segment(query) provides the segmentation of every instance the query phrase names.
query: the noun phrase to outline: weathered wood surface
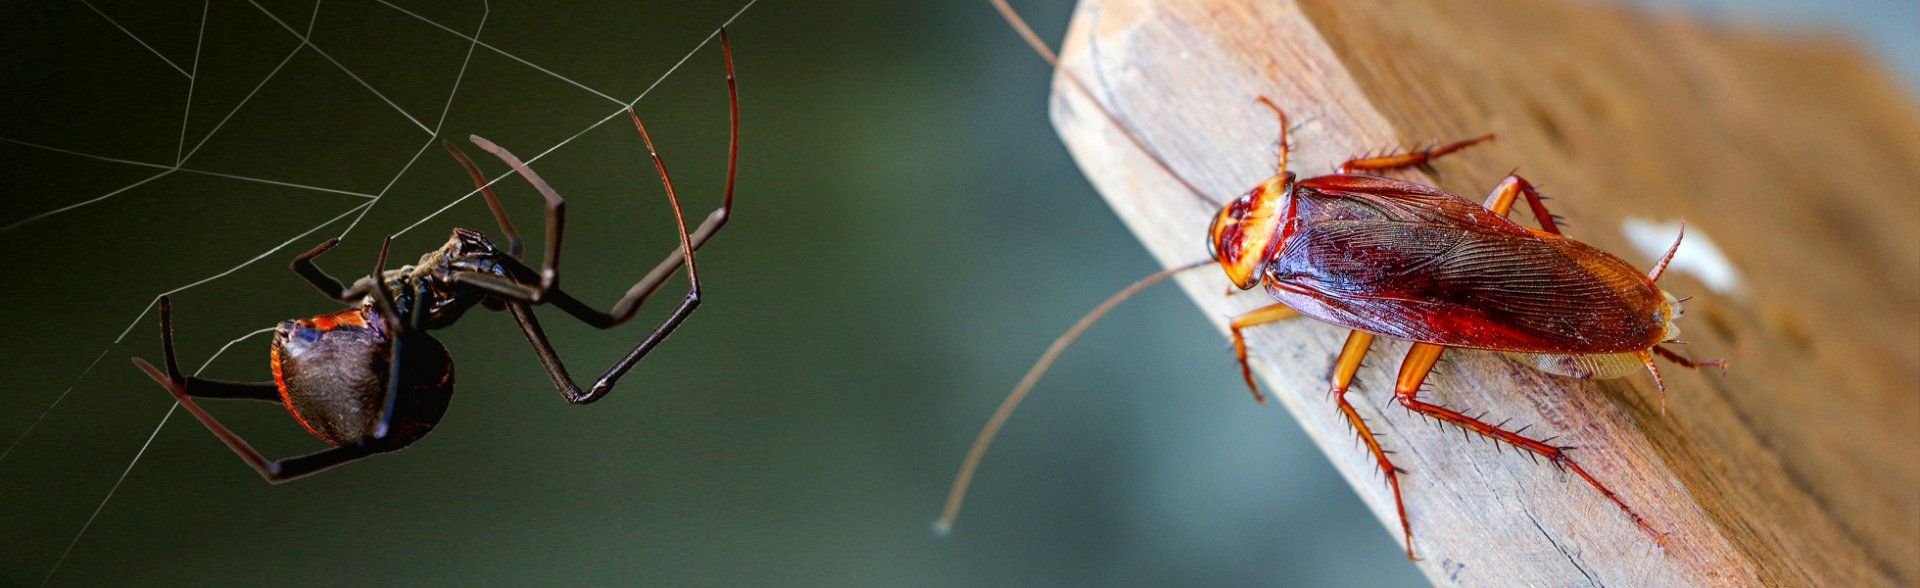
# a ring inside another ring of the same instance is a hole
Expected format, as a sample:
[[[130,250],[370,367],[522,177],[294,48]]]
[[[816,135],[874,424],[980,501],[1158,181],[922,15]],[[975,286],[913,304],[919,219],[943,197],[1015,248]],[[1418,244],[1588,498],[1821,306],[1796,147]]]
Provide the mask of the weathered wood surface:
[[[1663,416],[1648,377],[1589,383],[1550,377],[1486,352],[1450,351],[1431,393],[1436,402],[1562,435],[1591,470],[1672,537],[1664,551],[1580,480],[1404,410],[1386,408],[1405,342],[1377,343],[1356,385],[1356,403],[1411,475],[1402,477],[1422,568],[1435,583],[1466,585],[1867,585],[1920,583],[1920,310],[1920,121],[1910,100],[1860,55],[1838,44],[1727,31],[1584,3],[1497,1],[1082,0],[1063,46],[1063,58],[1136,133],[1199,187],[1222,198],[1242,193],[1271,173],[1275,122],[1253,99],[1267,95],[1305,123],[1296,131],[1294,169],[1313,176],[1360,152],[1497,131],[1500,141],[1441,161],[1436,175],[1404,174],[1478,201],[1511,168],[1543,184],[1572,236],[1650,266],[1621,230],[1630,217],[1662,222],[1685,218],[1692,238],[1709,237],[1730,260],[1745,285],[1720,293],[1687,273],[1668,274],[1666,288],[1694,298],[1683,321],[1691,355],[1733,360],[1726,377],[1668,367],[1669,409]],[[1053,121],[1082,168],[1124,219],[1167,267],[1198,259],[1212,209],[1189,196],[1061,80],[1055,79]],[[1326,373],[1346,333],[1328,325],[1297,321],[1251,331],[1256,368],[1393,534],[1399,531],[1390,493],[1326,395]],[[1182,278],[1182,286],[1224,330],[1226,318],[1267,303],[1259,292],[1230,296],[1218,271]]]

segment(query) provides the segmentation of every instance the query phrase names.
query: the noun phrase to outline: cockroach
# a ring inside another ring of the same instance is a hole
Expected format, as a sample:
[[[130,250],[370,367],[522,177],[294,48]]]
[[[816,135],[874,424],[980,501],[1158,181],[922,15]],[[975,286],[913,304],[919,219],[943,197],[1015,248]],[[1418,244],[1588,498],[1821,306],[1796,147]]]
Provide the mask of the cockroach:
[[[1263,97],[1255,101],[1271,110],[1279,122],[1276,174],[1220,208],[1206,234],[1210,259],[1152,274],[1108,299],[1052,344],[981,431],[955,480],[938,530],[950,530],[972,476],[994,435],[1059,353],[1095,321],[1137,291],[1184,271],[1217,265],[1237,290],[1263,289],[1276,303],[1232,318],[1229,329],[1242,375],[1257,401],[1265,402],[1248,362],[1243,331],[1249,328],[1303,316],[1351,330],[1332,370],[1331,397],[1376,461],[1394,495],[1408,557],[1416,559],[1396,466],[1346,395],[1374,338],[1387,337],[1414,342],[1395,380],[1395,401],[1409,410],[1538,455],[1586,480],[1659,544],[1666,538],[1560,446],[1421,399],[1421,385],[1448,347],[1497,351],[1535,369],[1573,378],[1618,378],[1646,368],[1664,399],[1665,389],[1652,358],[1657,355],[1684,367],[1727,366],[1724,360],[1694,361],[1661,346],[1678,341],[1682,301],[1656,284],[1680,245],[1679,241],[1645,274],[1613,254],[1563,235],[1531,182],[1510,173],[1480,205],[1433,187],[1374,174],[1429,165],[1436,159],[1495,138],[1488,135],[1425,149],[1347,160],[1331,174],[1301,179],[1288,169],[1288,118],[1277,105]],[[1018,33],[1140,150],[1202,200],[1212,201],[1149,149],[1074,76],[1004,0],[990,0]],[[1508,211],[1523,198],[1541,227],[1529,229],[1507,219]]]

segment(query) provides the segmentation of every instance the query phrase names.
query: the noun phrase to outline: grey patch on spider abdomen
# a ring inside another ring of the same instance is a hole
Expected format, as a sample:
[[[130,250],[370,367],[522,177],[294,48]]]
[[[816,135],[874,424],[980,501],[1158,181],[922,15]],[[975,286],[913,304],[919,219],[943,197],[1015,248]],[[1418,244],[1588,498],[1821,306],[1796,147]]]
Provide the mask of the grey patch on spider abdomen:
[[[287,408],[312,434],[335,446],[372,440],[387,394],[392,342],[382,333],[366,327],[338,327],[324,331],[293,325],[291,320],[276,333],[273,349],[278,360],[279,379]],[[400,398],[391,421],[394,430],[378,443],[396,448],[412,443],[429,432],[445,413],[452,390],[452,363],[443,345],[430,337],[418,335],[407,338]]]

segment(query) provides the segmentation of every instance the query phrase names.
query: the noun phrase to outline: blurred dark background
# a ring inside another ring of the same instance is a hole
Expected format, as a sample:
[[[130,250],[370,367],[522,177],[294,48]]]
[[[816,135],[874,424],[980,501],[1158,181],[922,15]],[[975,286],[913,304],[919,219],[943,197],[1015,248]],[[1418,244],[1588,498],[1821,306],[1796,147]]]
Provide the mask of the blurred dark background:
[[[1249,403],[1221,338],[1173,288],[1152,291],[1112,315],[1059,363],[994,446],[955,534],[940,539],[929,529],[975,430],[1051,338],[1116,289],[1157,268],[1083,180],[1045,122],[1046,70],[983,2],[759,2],[732,26],[741,90],[743,143],[736,220],[699,255],[708,303],[606,400],[585,408],[562,403],[508,316],[477,312],[439,335],[458,360],[458,400],[436,433],[412,448],[281,487],[269,486],[182,412],[153,434],[172,401],[127,360],[159,355],[156,317],[149,311],[114,343],[158,293],[175,290],[177,344],[188,370],[246,332],[335,308],[284,269],[293,255],[348,228],[367,198],[180,170],[101,201],[0,231],[8,287],[0,290],[6,391],[0,394],[0,483],[0,585],[37,585],[91,518],[91,526],[52,579],[58,585],[283,583],[853,585],[1394,585],[1423,580],[1282,408]],[[480,134],[531,157],[615,111],[609,99],[636,96],[739,8],[742,2],[601,3],[419,2],[332,2],[272,1],[211,3],[194,68],[203,5],[99,0],[15,7],[0,70],[0,225],[98,197],[158,174],[189,150],[185,168],[381,196],[321,265],[344,277],[369,270],[381,235],[401,231],[469,191],[468,179],[428,138]],[[535,164],[570,202],[564,282],[583,298],[606,305],[675,244],[667,205],[632,128],[615,118]],[[726,95],[717,43],[702,49],[639,103],[694,218],[717,205],[726,149]],[[1920,9],[1888,0],[1829,10],[1782,0],[1729,19],[1857,31],[1911,75]],[[548,311],[549,332],[579,379],[590,379],[637,342],[685,288],[678,280],[629,327],[599,332]],[[272,405],[204,403],[271,457],[323,448]],[[394,249],[404,259],[438,246],[454,225],[497,233],[482,201],[472,198],[400,235]],[[211,378],[269,380],[264,336],[238,342],[204,371]],[[539,241],[539,196],[513,179],[500,192],[530,241]],[[1064,31],[1069,2],[1020,4],[1047,38]],[[460,76],[469,42],[420,18],[469,35],[484,41]],[[20,142],[151,165],[93,160]],[[1700,2],[1713,17],[1733,12],[1722,3]]]

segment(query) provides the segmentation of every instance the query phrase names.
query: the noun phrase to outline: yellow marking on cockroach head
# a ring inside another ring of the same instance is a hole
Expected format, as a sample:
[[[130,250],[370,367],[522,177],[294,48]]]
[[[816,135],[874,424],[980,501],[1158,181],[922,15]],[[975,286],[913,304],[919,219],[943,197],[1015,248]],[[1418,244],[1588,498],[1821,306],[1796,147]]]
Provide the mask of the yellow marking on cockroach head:
[[[1209,247],[1212,255],[1235,285],[1241,289],[1251,289],[1259,284],[1264,265],[1281,239],[1282,222],[1286,215],[1286,206],[1294,175],[1287,173],[1272,177],[1244,195],[1226,204],[1216,216],[1209,231]]]

